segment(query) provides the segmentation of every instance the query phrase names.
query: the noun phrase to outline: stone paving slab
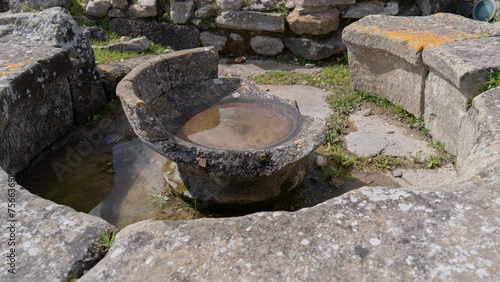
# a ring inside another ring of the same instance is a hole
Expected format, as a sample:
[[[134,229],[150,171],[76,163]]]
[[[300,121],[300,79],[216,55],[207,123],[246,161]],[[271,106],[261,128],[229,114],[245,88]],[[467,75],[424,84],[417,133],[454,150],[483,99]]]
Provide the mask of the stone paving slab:
[[[362,156],[369,156],[381,153],[396,156],[416,156],[419,151],[423,159],[430,155],[435,155],[436,153],[434,149],[430,147],[428,143],[414,138],[412,132],[395,124],[395,123],[376,115],[364,116],[362,110],[350,115],[349,119],[357,130],[346,135],[345,139],[346,145],[348,150]]]
[[[80,281],[138,281],[153,277],[177,281],[238,280],[261,281],[391,281],[434,280],[459,281],[500,280],[499,252],[500,248],[500,229],[497,221],[500,216],[499,181],[492,183],[480,182],[449,186],[441,192],[418,191],[414,192],[404,189],[395,189],[366,187],[355,190],[319,205],[292,213],[284,212],[263,212],[241,217],[173,222],[165,221],[145,221],[129,226],[118,233],[113,246],[105,258],[80,279]]]
[[[257,85],[257,87],[263,90],[268,90],[270,93],[283,99],[287,99],[296,100],[300,113],[304,115],[312,116],[324,119],[328,118],[332,112],[330,106],[325,102],[325,97],[330,94],[329,92],[315,87],[299,85]]]

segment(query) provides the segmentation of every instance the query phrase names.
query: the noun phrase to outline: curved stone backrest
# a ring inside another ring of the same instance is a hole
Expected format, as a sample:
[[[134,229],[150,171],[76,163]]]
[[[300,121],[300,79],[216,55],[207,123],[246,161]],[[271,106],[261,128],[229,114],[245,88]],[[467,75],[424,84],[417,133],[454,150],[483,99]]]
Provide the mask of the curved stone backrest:
[[[116,92],[121,101],[130,123],[138,136],[145,140],[152,142],[169,139],[169,135],[154,113],[149,110],[148,106],[157,98],[176,88],[191,84],[197,82],[218,77],[218,54],[213,47],[203,47],[166,54],[140,65],[130,72],[117,86]]]

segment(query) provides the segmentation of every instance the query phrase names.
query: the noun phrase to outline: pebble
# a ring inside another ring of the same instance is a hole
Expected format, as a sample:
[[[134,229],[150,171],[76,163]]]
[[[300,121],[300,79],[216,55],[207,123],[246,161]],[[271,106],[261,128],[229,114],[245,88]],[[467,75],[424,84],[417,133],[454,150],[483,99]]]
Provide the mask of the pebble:
[[[316,65],[312,63],[308,63],[304,65],[306,66],[305,67],[309,69],[316,67]]]
[[[367,109],[362,112],[363,116],[369,116],[373,114],[372,109],[373,108],[369,108]]]
[[[318,155],[316,159],[316,164],[317,166],[322,167],[326,165],[327,163],[327,158],[323,157],[325,156],[319,155]]]
[[[338,188],[339,188],[345,184],[345,181],[341,180],[343,179],[337,178],[332,178],[329,182],[329,184],[333,185]]]
[[[401,176],[403,175],[401,170],[400,169],[396,169],[398,170],[393,171],[393,176],[399,178],[403,177]]]

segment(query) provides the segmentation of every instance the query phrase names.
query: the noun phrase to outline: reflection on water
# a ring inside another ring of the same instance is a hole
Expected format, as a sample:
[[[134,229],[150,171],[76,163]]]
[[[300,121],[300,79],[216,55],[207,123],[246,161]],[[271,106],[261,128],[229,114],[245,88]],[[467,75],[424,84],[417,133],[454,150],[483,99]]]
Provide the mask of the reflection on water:
[[[52,152],[33,165],[26,171],[18,176],[18,182],[31,192],[42,197],[63,205],[69,206],[80,212],[88,212],[92,215],[98,216],[120,228],[141,220],[155,218],[157,209],[152,202],[153,196],[164,190],[164,180],[161,174],[162,166],[165,162],[165,158],[152,150],[139,140],[135,139],[124,143],[114,144],[102,144],[93,148],[87,156],[77,154],[80,143],[68,145],[64,148]]]
[[[214,107],[196,114],[186,122],[180,132],[190,140],[194,142],[208,147],[229,150],[242,151],[269,147],[279,143],[289,137],[296,127],[296,119],[284,111],[267,105],[261,104],[237,103]]]
[[[157,194],[164,190],[164,180],[161,171],[166,159],[148,147],[137,138],[129,142],[118,144],[113,147],[113,157],[115,185],[109,196],[95,207],[91,210],[89,214],[101,217],[119,228],[122,228],[135,222],[147,219],[155,218],[158,209],[152,204],[153,194]]]

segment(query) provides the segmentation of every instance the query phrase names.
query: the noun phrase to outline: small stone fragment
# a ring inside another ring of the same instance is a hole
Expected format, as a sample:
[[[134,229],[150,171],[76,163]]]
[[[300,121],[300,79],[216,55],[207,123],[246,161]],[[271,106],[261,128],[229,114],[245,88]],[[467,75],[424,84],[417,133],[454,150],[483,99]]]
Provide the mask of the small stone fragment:
[[[323,157],[325,156],[319,155],[318,155],[316,159],[316,164],[317,166],[322,167],[326,165],[327,163],[327,158]]]
[[[399,169],[398,169],[393,172],[393,176],[397,178],[401,178],[402,176],[402,171]]]
[[[309,69],[313,69],[312,68],[316,67],[316,65],[312,63],[308,63],[304,65],[306,66],[305,67]]]
[[[245,62],[246,60],[247,59],[243,56],[239,57],[233,58],[229,58],[227,62],[229,64],[235,63],[233,64],[240,64]]]
[[[367,109],[362,112],[363,116],[369,116],[373,114],[372,109],[373,108],[369,108]]]
[[[338,188],[339,188],[345,184],[345,181],[341,180],[343,179],[337,178],[333,178],[329,181],[329,185],[330,184]]]
[[[206,167],[207,161],[207,159],[205,158],[200,158],[199,162],[199,166],[204,167]]]

